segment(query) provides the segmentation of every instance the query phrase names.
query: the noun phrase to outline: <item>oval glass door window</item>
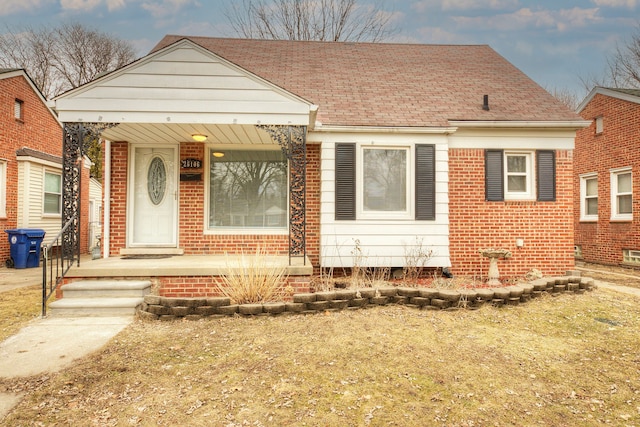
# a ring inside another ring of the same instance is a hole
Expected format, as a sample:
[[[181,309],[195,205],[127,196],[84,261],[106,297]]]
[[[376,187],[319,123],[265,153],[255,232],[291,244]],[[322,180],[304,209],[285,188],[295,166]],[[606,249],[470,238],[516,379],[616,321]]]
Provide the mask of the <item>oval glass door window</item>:
[[[147,175],[147,187],[150,200],[155,205],[159,205],[162,201],[166,192],[167,178],[166,168],[163,160],[159,157],[154,157],[150,163]]]

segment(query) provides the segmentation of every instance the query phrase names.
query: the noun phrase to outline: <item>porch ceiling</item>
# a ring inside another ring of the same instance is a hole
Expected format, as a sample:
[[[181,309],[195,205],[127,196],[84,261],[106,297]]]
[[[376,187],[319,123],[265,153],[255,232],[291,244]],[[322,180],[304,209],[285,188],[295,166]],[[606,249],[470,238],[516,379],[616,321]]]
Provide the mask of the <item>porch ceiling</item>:
[[[141,143],[170,143],[193,142],[191,135],[196,134],[204,134],[208,137],[205,143],[218,144],[275,144],[269,134],[253,125],[211,124],[181,124],[173,123],[169,124],[147,123],[123,123],[102,132],[102,137],[111,141],[123,141]]]

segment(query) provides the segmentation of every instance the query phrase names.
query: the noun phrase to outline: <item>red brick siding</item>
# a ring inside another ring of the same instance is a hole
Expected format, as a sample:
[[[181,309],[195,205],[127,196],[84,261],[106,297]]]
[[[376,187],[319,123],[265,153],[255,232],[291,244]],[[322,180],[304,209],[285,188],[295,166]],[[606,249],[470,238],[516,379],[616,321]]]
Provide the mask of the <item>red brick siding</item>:
[[[63,136],[62,129],[49,110],[23,76],[0,79],[0,159],[5,160],[7,167],[6,176],[7,180],[6,193],[6,218],[0,218],[0,230],[17,228],[18,193],[17,189],[18,179],[18,169],[16,155],[16,150],[27,147],[42,152],[58,156],[62,156],[62,146]],[[8,258],[10,249],[6,234],[2,233],[0,237],[0,261]],[[23,120],[17,120],[14,116],[14,104],[16,99],[23,100]],[[88,223],[83,215],[83,224]],[[88,174],[85,182],[88,187]]]
[[[580,114],[584,119],[593,121],[590,127],[579,130],[576,138],[574,191],[576,195],[574,205],[575,235],[575,244],[581,246],[584,261],[615,265],[623,262],[622,249],[640,250],[640,220],[638,214],[640,207],[640,151],[639,147],[640,137],[640,105],[597,93]],[[611,222],[610,177],[610,169],[632,166],[633,188],[633,220],[625,222]],[[598,222],[580,222],[580,175],[597,171],[598,179]],[[603,116],[603,133],[595,135],[595,117]]]
[[[519,201],[491,202],[485,201],[484,149],[450,149],[449,154],[449,189],[450,249],[452,272],[456,275],[486,277],[488,270],[488,260],[477,253],[481,249],[491,247],[504,248],[511,251],[512,259],[499,261],[500,277],[520,277],[534,267],[546,275],[563,274],[574,266],[573,251],[573,224],[571,215],[573,188],[573,151],[556,151],[556,192],[557,198],[555,202]],[[524,248],[516,248],[516,238],[524,239]]]

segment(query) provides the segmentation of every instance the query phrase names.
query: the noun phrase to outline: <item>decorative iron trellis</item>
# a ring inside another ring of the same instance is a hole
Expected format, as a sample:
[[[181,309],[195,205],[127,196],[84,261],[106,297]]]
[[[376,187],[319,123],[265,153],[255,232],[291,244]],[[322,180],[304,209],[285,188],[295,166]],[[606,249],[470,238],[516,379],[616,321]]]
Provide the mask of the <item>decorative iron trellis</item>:
[[[289,257],[291,263],[291,257],[303,257],[303,262],[306,263],[306,165],[307,161],[306,150],[306,136],[307,126],[302,126],[257,125],[257,128],[268,132],[272,139],[278,143],[289,162],[289,193],[290,197],[289,210]]]
[[[108,123],[64,123],[62,167],[62,226],[71,220],[71,224],[65,230],[62,236],[62,250],[64,259],[73,259],[77,254],[78,266],[80,261],[80,245],[81,215],[74,215],[81,210],[81,181],[83,157],[92,141],[99,137],[102,131],[117,124]]]

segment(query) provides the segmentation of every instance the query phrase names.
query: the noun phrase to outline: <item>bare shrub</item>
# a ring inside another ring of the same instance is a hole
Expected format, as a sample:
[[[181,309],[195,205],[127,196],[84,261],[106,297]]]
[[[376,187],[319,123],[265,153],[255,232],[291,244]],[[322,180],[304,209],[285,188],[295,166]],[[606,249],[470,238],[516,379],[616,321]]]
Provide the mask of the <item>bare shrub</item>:
[[[218,286],[218,291],[225,296],[229,297],[233,303],[238,304],[271,302],[280,301],[293,292],[293,288],[283,285],[288,276],[286,267],[270,261],[264,249],[257,247],[255,254],[247,255],[243,252],[238,255],[230,256],[226,253],[226,272],[222,276],[224,286]]]
[[[404,250],[405,265],[403,267],[403,278],[405,281],[414,282],[421,276],[426,265],[433,256],[433,250],[427,249],[424,246],[423,238],[416,236],[414,245],[409,246],[405,245]]]

